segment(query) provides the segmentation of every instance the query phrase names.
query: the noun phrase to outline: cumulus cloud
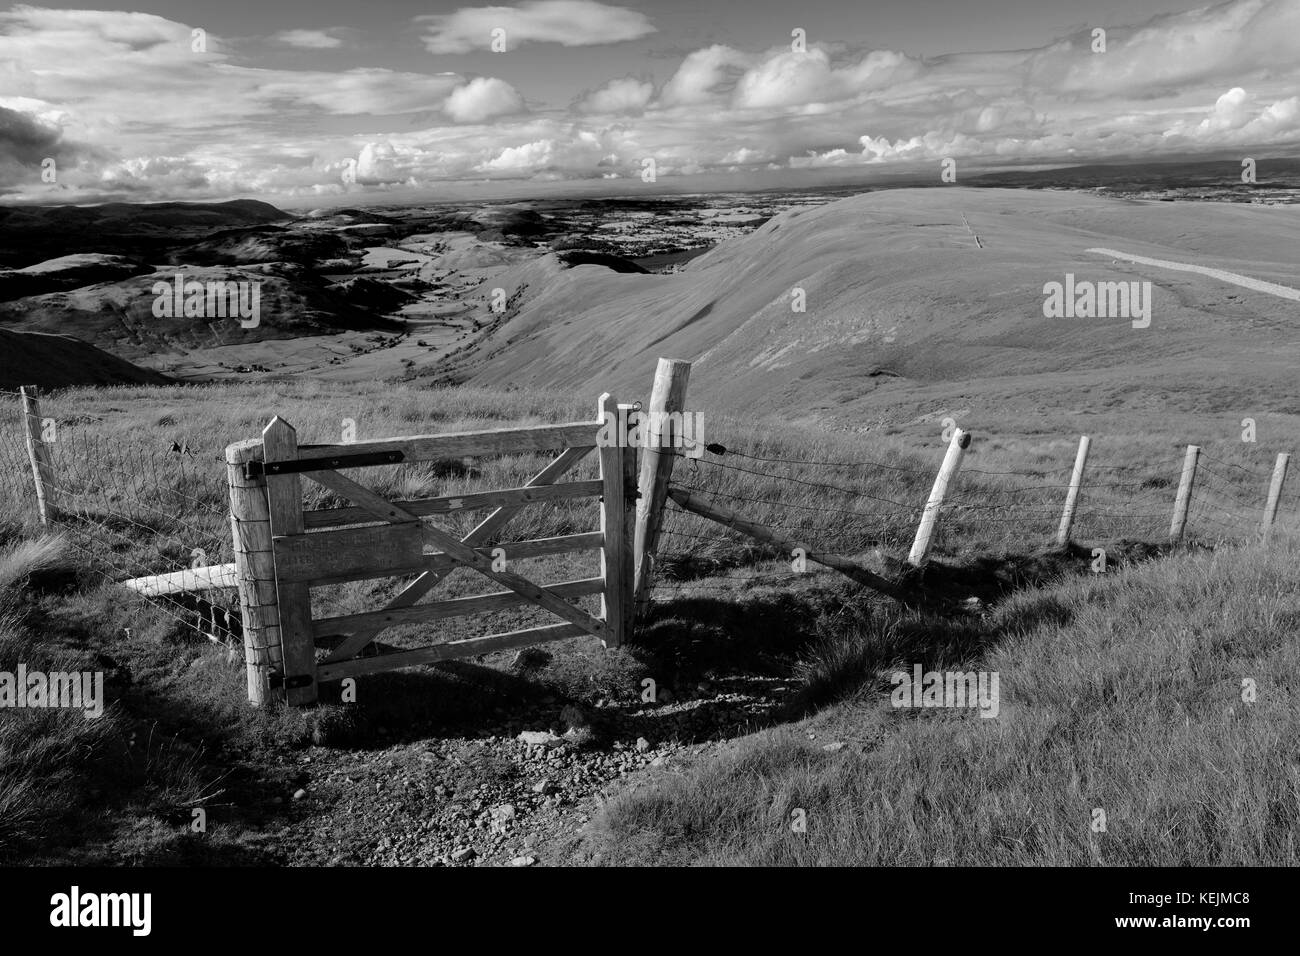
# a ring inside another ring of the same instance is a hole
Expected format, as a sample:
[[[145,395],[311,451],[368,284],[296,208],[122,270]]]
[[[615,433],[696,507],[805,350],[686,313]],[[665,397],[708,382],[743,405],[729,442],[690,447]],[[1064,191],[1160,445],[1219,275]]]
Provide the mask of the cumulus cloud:
[[[214,172],[197,158],[185,156],[152,156],[148,157],[134,157],[109,164],[100,174],[100,181],[105,188],[120,191],[151,191],[162,185],[172,191],[187,194],[202,191],[211,186],[210,172]]]
[[[758,57],[719,44],[689,53],[661,91],[660,102],[666,106],[697,105],[721,102],[747,67],[756,61]]]
[[[600,3],[595,0],[528,0],[516,7],[496,6],[460,9],[451,14],[420,16],[415,20],[425,28],[423,39],[429,53],[450,54],[490,49],[495,30],[503,30],[507,50],[532,42],[555,43],[572,47],[614,43],[641,38],[655,32],[655,28],[644,14],[624,8]]]
[[[588,93],[575,102],[574,108],[578,113],[597,114],[611,114],[630,115],[642,112],[654,95],[654,87],[652,83],[629,77],[612,80],[598,89]]]
[[[550,136],[504,149],[492,158],[476,166],[475,172],[553,179],[569,176],[575,170],[618,165],[617,155],[609,152],[611,144],[605,136],[589,130],[570,128],[561,132],[565,135]]]
[[[1221,145],[1241,145],[1292,142],[1300,138],[1300,97],[1294,96],[1263,106],[1253,102],[1244,89],[1236,86],[1221,95],[1200,121],[1182,121],[1169,128],[1163,135],[1167,141],[1187,141]]]
[[[457,123],[481,123],[492,118],[520,113],[526,109],[523,98],[513,86],[502,80],[494,78],[475,78],[468,83],[453,90],[443,106],[444,111]]]

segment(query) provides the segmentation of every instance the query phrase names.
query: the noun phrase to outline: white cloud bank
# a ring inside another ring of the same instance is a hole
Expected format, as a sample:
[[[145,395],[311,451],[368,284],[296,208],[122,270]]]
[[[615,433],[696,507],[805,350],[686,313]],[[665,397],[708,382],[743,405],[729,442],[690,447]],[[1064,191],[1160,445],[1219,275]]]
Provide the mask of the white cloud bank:
[[[983,161],[1074,162],[1220,151],[1300,148],[1300,0],[1234,0],[1109,31],[1105,53],[1095,53],[1087,30],[1033,50],[923,58],[884,49],[845,54],[840,45],[746,51],[719,43],[689,52],[664,77],[614,77],[574,91],[570,105],[530,103],[512,84],[496,77],[364,67],[304,72],[251,65],[214,35],[205,54],[191,50],[191,26],[153,15],[104,11],[60,11],[21,6],[0,15],[0,197],[44,198],[50,190],[39,181],[42,157],[58,159],[61,199],[115,195],[169,198],[272,194],[332,195],[358,189],[426,188],[451,179],[638,178],[645,158],[654,158],[660,177],[700,171],[842,168],[958,157]],[[586,0],[543,0],[514,7],[482,7],[420,21],[430,41],[449,50],[483,46],[492,26],[503,25],[512,41],[574,45],[620,42],[654,29],[643,15]]]

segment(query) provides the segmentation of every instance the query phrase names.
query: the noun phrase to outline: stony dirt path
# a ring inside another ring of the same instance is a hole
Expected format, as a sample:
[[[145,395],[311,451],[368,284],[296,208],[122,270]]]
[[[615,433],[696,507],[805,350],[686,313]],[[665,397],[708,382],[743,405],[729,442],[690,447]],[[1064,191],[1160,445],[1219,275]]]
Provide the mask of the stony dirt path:
[[[484,737],[426,733],[364,751],[315,746],[275,768],[275,775],[295,787],[281,816],[283,828],[267,835],[263,847],[290,865],[437,866],[504,865],[526,866],[563,864],[551,849],[579,831],[597,811],[602,801],[639,776],[707,756],[723,741],[769,725],[788,688],[778,680],[745,678],[700,698],[668,704],[542,707],[483,729]]]

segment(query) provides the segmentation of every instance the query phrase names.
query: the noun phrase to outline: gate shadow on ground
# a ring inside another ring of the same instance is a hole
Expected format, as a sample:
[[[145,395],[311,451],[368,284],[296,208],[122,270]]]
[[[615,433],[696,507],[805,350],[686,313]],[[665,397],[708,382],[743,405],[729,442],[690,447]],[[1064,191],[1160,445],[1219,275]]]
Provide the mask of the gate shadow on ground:
[[[727,593],[691,593],[689,583],[679,595],[654,602],[627,647],[605,652],[588,637],[529,648],[513,657],[442,662],[425,668],[373,675],[359,685],[359,704],[320,708],[315,742],[353,749],[376,749],[431,736],[512,737],[527,729],[563,733],[571,724],[565,708],[581,708],[592,732],[585,741],[594,746],[621,736],[676,734],[682,740],[715,739],[799,718],[879,682],[884,671],[920,663],[928,669],[967,668],[988,652],[1005,635],[1046,617],[1065,624],[1070,611],[1048,593],[994,623],[993,608],[1010,593],[1087,572],[1093,559],[1089,546],[930,563],[923,583],[947,599],[940,603],[906,609],[829,571],[777,586],[761,584]],[[1161,555],[1166,548],[1123,543],[1111,548],[1112,567]],[[339,684],[322,685],[322,701],[339,701]],[[644,679],[654,680],[655,700],[644,698]]]

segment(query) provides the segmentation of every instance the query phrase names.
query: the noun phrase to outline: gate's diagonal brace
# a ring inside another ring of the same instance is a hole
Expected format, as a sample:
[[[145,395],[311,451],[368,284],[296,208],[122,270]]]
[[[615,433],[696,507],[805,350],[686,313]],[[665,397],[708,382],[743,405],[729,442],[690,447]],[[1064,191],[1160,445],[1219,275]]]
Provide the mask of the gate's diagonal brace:
[[[605,624],[525,578],[512,572],[493,570],[491,559],[478,554],[474,549],[453,535],[423,523],[420,517],[346,477],[333,472],[314,472],[310,477],[380,518],[395,523],[409,521],[420,523],[423,536],[459,564],[467,565],[546,609],[596,636],[605,638]]]
[[[444,573],[455,566],[455,562],[449,560],[444,567],[424,571],[393,597],[383,610],[397,609],[412,606],[444,580]],[[574,447],[564,451],[526,483],[526,487],[550,485],[565,474],[591,451],[591,447]],[[525,505],[505,505],[496,509],[471,530],[461,541],[469,546],[476,547],[503,528]],[[383,627],[369,627],[349,635],[347,639],[328,654],[323,663],[335,663],[355,657],[382,631]],[[313,475],[308,476],[342,495],[347,495],[341,484],[329,485],[331,473],[326,473],[323,480]]]
[[[459,563],[467,565],[557,615],[582,628],[594,636],[605,638],[607,629],[605,624],[525,578],[510,571],[497,571],[493,569],[493,561],[467,546],[454,536],[425,523],[421,529],[426,539],[439,547]]]

